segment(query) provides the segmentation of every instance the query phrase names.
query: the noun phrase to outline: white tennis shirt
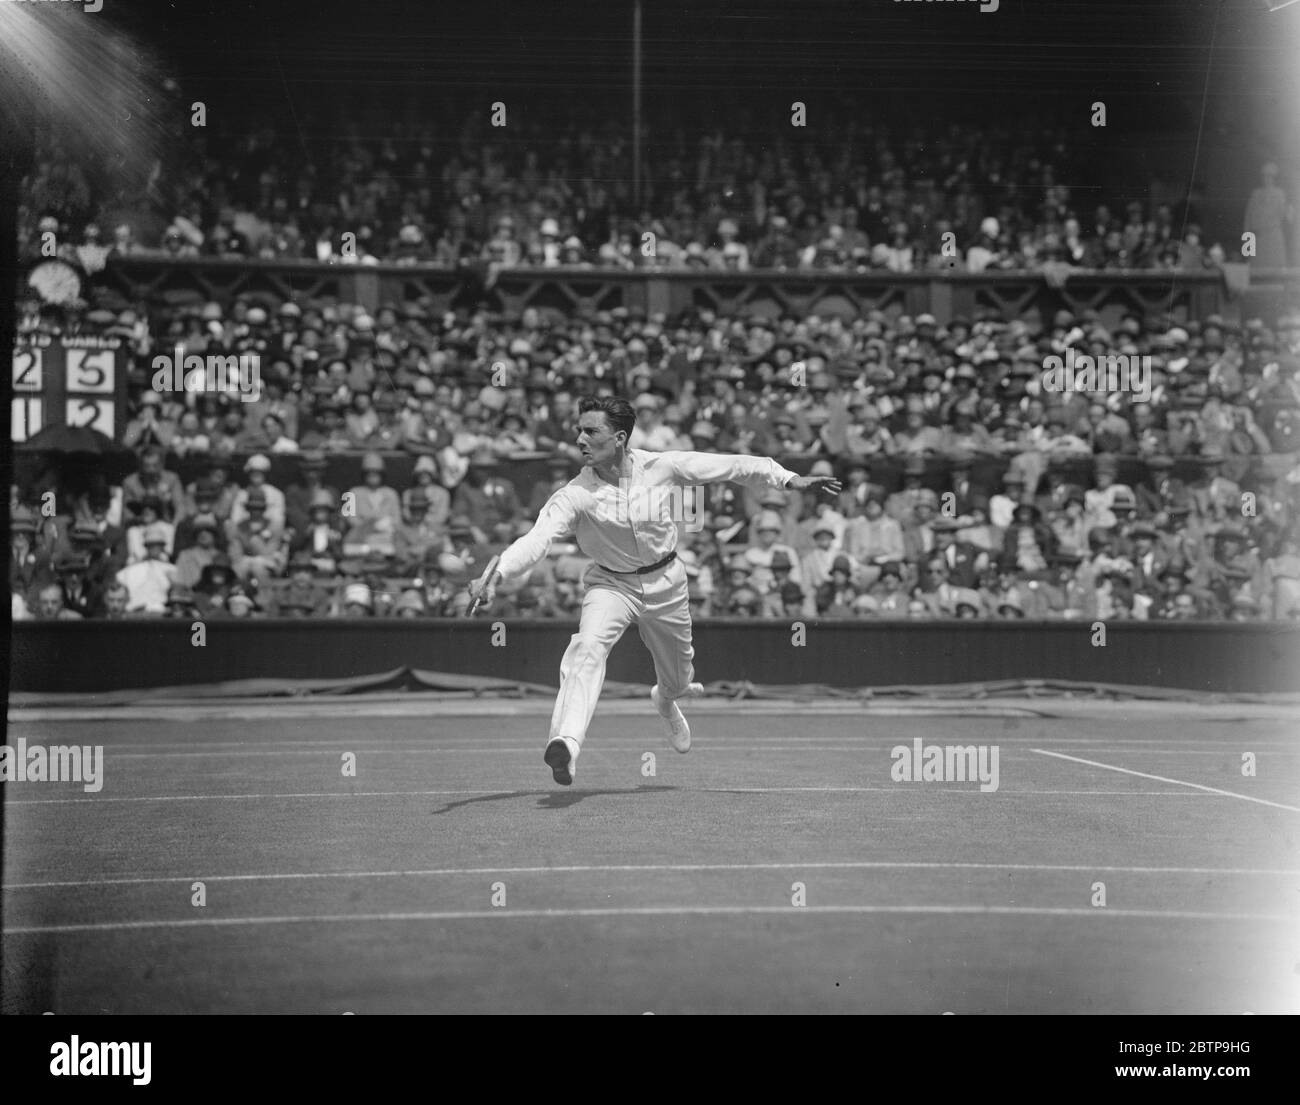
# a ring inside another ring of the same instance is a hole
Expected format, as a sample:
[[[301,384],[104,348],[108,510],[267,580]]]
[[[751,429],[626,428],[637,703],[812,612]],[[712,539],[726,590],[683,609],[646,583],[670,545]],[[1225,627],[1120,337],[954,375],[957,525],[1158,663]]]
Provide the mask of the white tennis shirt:
[[[684,488],[723,481],[782,488],[798,475],[766,457],[681,451],[653,452],[628,448],[632,474],[618,485],[605,482],[588,467],[550,496],[530,531],[510,545],[501,556],[499,568],[503,581],[525,573],[545,556],[552,541],[571,533],[582,552],[600,565],[616,572],[629,572],[658,562],[676,549]]]

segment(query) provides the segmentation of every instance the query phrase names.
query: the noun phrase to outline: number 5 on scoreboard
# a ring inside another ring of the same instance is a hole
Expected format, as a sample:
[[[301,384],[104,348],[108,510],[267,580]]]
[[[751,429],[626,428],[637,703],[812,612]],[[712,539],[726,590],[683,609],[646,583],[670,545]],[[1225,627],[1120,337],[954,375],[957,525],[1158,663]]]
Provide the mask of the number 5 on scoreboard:
[[[92,350],[71,348],[66,350],[67,380],[67,392],[87,392],[111,394],[114,389],[115,354],[113,350]]]
[[[43,385],[43,350],[38,348],[16,349],[13,355],[13,390],[23,392],[40,392]]]

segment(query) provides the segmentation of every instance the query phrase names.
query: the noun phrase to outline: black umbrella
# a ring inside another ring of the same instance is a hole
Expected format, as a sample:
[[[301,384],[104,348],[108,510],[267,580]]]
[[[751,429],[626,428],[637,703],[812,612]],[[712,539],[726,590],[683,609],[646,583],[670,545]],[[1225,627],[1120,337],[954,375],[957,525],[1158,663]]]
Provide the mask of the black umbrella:
[[[97,430],[51,424],[15,447],[15,477],[20,486],[29,487],[34,484],[49,488],[57,484],[64,492],[79,493],[95,485],[118,484],[138,467],[137,456],[131,451]]]

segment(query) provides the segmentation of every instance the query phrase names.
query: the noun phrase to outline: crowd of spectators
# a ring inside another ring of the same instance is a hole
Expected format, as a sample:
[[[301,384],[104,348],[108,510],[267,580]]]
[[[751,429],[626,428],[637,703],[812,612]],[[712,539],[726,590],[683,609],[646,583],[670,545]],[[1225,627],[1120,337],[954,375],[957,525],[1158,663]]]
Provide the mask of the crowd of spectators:
[[[52,231],[65,257],[92,270],[109,256],[305,259],[344,264],[400,263],[483,268],[585,266],[714,270],[913,271],[1040,270],[1059,275],[1072,268],[1202,270],[1240,259],[1236,234],[1225,245],[1204,238],[1195,197],[1151,189],[1137,196],[1112,195],[1092,177],[1089,157],[1065,128],[1032,120],[928,126],[878,123],[856,112],[823,113],[813,128],[757,124],[751,106],[737,112],[735,131],[687,130],[677,118],[648,128],[642,195],[636,202],[627,171],[630,153],[623,123],[590,119],[542,132],[523,120],[497,131],[485,113],[390,127],[383,137],[362,137],[361,128],[320,128],[329,140],[313,141],[311,124],[251,123],[231,130],[196,128],[143,180],[126,185],[105,174],[87,173],[52,136],[42,139],[34,170],[23,186],[20,252],[35,259]],[[1249,207],[1262,258],[1285,265],[1291,210],[1273,165]]]
[[[1300,501],[1300,312],[1244,322],[1060,313],[1041,322],[1005,321],[990,310],[947,322],[877,311],[858,317],[723,318],[706,309],[671,318],[624,309],[563,315],[530,309],[510,319],[486,310],[435,313],[418,300],[367,310],[324,298],[280,302],[249,294],[230,303],[111,311],[22,306],[19,332],[117,335],[129,355],[132,410],[124,444],[139,453],[139,470],[121,482],[68,491],[38,484],[11,489],[11,580],[15,617],[430,617],[463,612],[468,583],[492,554],[527,529],[551,490],[576,473],[575,407],[584,394],[626,394],[639,412],[632,446],[653,450],[691,449],[773,456],[802,471],[839,474],[847,485],[835,503],[725,484],[692,491],[683,505],[681,549],[696,613],[739,617],[1282,619],[1300,617],[1300,559],[1295,522]],[[151,356],[182,343],[188,352],[257,355],[262,389],[253,403],[228,394],[162,393],[151,388]],[[1068,350],[1150,357],[1150,394],[1050,392],[1042,386],[1045,358]],[[585,562],[574,545],[561,542],[531,576],[501,596],[497,616],[572,617],[581,603]],[[345,459],[360,476],[346,488],[324,478]],[[525,484],[520,462],[545,463],[549,478]],[[56,514],[41,508],[55,489]]]

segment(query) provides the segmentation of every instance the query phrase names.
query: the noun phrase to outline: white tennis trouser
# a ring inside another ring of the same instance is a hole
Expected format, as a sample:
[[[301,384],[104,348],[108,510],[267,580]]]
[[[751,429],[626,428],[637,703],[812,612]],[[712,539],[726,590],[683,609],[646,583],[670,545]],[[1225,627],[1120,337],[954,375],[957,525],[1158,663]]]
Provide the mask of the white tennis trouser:
[[[692,635],[685,568],[679,559],[664,568],[644,575],[616,575],[596,566],[589,568],[578,633],[574,635],[561,661],[560,686],[550,729],[550,739],[561,735],[583,743],[603,686],[608,654],[632,622],[637,624],[640,637],[652,655],[660,694],[668,700],[683,696],[694,677]]]

